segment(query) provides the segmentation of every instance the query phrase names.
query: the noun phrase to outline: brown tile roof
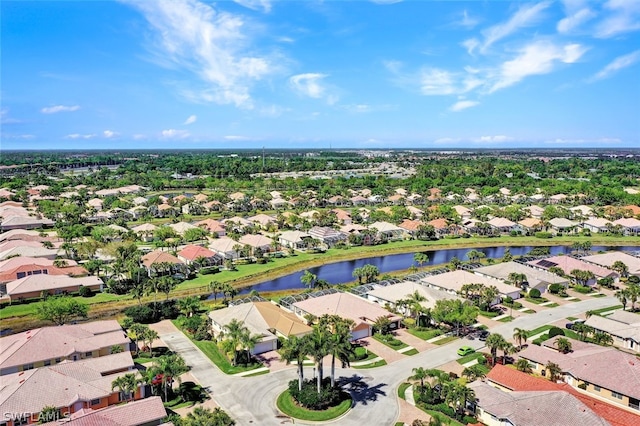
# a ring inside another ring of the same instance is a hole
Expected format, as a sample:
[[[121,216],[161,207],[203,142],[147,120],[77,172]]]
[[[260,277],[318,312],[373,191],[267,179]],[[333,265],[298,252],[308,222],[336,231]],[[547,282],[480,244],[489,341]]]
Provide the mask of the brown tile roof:
[[[424,222],[423,222],[419,220],[415,220],[405,219],[403,222],[398,225],[401,228],[411,231],[417,231],[420,226],[424,225]]]
[[[640,414],[634,414],[623,409],[589,396],[575,389],[566,383],[558,384],[545,379],[532,376],[509,367],[498,364],[492,368],[487,377],[488,380],[513,391],[528,391],[561,390],[569,393],[577,398],[591,410],[606,420],[614,426],[635,426],[640,424]]]
[[[114,345],[130,344],[130,341],[116,320],[109,320],[78,324],[39,328],[1,338],[0,343],[0,371],[14,367],[36,362],[58,358],[65,358],[76,352],[81,353],[97,350],[101,348],[108,348]]]
[[[32,275],[6,283],[6,288],[7,292],[10,296],[15,297],[21,294],[44,291],[48,291],[69,288],[73,288],[77,286],[92,287],[98,290],[103,283],[101,279],[95,276],[90,276],[74,278],[64,275],[56,275],[39,274]]]
[[[165,262],[175,264],[184,264],[181,260],[167,252],[162,251],[158,250],[155,250],[143,256],[141,260],[144,266],[148,268],[153,264],[158,263]]]
[[[84,409],[72,414],[70,418],[60,422],[52,422],[43,424],[46,426],[58,426],[63,424],[66,426],[138,426],[152,424],[158,424],[167,414],[160,397],[156,396],[136,401],[132,401],[122,405],[112,406],[97,410]]]
[[[206,257],[204,258],[215,257],[216,253],[206,248],[199,246],[190,244],[186,246],[179,252],[178,251],[178,256],[182,257],[191,261],[195,260],[199,257]]]

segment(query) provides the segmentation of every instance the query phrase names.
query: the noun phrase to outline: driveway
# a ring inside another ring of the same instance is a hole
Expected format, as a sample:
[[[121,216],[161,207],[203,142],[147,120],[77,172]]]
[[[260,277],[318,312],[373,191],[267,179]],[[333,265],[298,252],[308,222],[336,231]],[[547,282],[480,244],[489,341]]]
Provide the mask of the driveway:
[[[208,389],[215,402],[235,419],[239,425],[278,425],[291,421],[280,415],[275,405],[276,398],[286,387],[289,381],[296,378],[295,367],[253,377],[229,377],[217,369],[195,345],[169,322],[157,328],[161,338],[170,349],[181,354],[192,368],[191,373],[202,386]],[[468,345],[477,350],[485,347],[483,342],[465,339],[452,342],[412,356],[399,355],[398,360],[380,368],[359,370],[351,369],[337,369],[336,373],[347,390],[351,391],[355,401],[354,407],[345,417],[333,423],[346,426],[379,425],[393,425],[399,416],[399,404],[396,392],[397,386],[409,376],[415,367],[434,368],[458,359],[456,352],[460,344]],[[569,316],[577,316],[586,311],[615,305],[619,302],[612,297],[590,299],[519,317],[511,322],[494,326],[491,331],[500,333],[507,338],[511,337],[515,327],[531,329],[563,319]],[[312,377],[314,369],[310,366],[304,369],[305,377]],[[329,365],[325,363],[325,373],[329,375]],[[307,424],[296,420],[297,424]],[[385,349],[396,352],[383,345]]]

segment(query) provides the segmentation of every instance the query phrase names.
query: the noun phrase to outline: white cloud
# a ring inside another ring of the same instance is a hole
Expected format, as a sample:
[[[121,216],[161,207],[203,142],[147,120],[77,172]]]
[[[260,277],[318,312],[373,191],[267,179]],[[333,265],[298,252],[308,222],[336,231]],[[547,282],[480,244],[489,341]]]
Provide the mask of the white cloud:
[[[133,137],[134,140],[142,140],[147,139],[147,135],[141,134],[134,134]]]
[[[427,95],[447,95],[464,94],[484,84],[484,81],[475,75],[479,71],[471,69],[472,73],[466,70],[466,73],[455,73],[440,69],[434,68],[427,68],[422,70],[420,77],[420,89],[422,94]]]
[[[61,105],[58,105],[54,106],[41,108],[41,112],[45,114],[52,114],[62,112],[72,112],[76,111],[80,109],[80,106],[76,105],[70,106]]]
[[[327,85],[323,84],[323,80],[329,75],[318,73],[306,73],[292,76],[289,80],[290,85],[294,91],[302,95],[317,99],[326,99],[327,103],[332,104],[338,100],[337,95],[330,93]]]
[[[471,29],[477,25],[479,21],[477,19],[470,17],[467,10],[465,9],[462,14],[462,18],[458,23],[458,25],[468,29]]]
[[[593,138],[589,139],[583,138],[578,138],[574,139],[568,138],[558,138],[551,140],[544,141],[544,143],[549,144],[558,144],[562,145],[575,144],[591,144],[595,143],[600,144],[617,144],[622,142],[622,140],[618,138],[608,138]]]
[[[3,124],[17,124],[22,122],[21,120],[13,118],[8,116],[9,112],[9,108],[3,108],[1,109],[0,110],[0,123]]]
[[[492,136],[483,136],[476,138],[470,139],[474,142],[479,143],[497,143],[495,144],[509,142],[515,140],[513,139],[515,138],[504,135],[496,135]]]
[[[640,60],[640,49],[626,55],[620,56],[615,59],[592,77],[589,81],[595,81],[607,78],[621,69],[631,66]]]
[[[483,52],[496,42],[508,36],[522,28],[532,25],[540,19],[542,12],[550,6],[551,2],[546,1],[535,4],[527,4],[520,7],[515,14],[511,16],[509,20],[503,23],[495,25],[483,31],[484,39],[481,50]]]
[[[241,16],[215,10],[211,5],[195,0],[153,1],[143,1],[121,0],[130,4],[142,13],[154,31],[156,42],[153,52],[158,63],[165,66],[186,69],[198,77],[205,86],[194,90],[184,90],[183,92],[191,95],[190,100],[233,105],[244,108],[253,108],[250,90],[253,84],[275,71],[276,67],[270,57],[257,55],[250,45],[252,41],[250,31],[258,26],[246,22]]]
[[[108,139],[115,138],[119,136],[120,134],[117,132],[109,130],[105,130],[103,133],[103,136]]]
[[[452,105],[449,109],[450,111],[455,112],[461,111],[465,109],[473,107],[479,105],[480,102],[476,101],[465,100],[461,100]]]
[[[569,15],[558,22],[557,27],[557,31],[560,33],[570,33],[583,24],[596,16],[596,13],[588,8],[582,8],[576,12]]]
[[[493,92],[500,89],[510,86],[519,82],[528,76],[546,74],[552,72],[558,62],[569,63],[574,63],[588,50],[579,44],[568,44],[563,46],[559,46],[547,41],[538,41],[525,46],[517,57],[512,60],[504,62],[500,68],[498,80],[494,83],[489,92]]]
[[[226,140],[235,141],[248,141],[253,139],[251,138],[246,136],[236,135],[228,135],[224,136],[225,141]]]
[[[188,131],[184,130],[170,129],[166,129],[168,130],[162,130],[161,134],[162,138],[167,139],[182,139],[186,138],[190,136],[190,134]]]
[[[640,30],[640,2],[637,0],[609,0],[603,7],[610,12],[596,27],[596,37],[603,38],[610,38],[625,33]]]
[[[271,10],[271,0],[233,0],[237,3],[243,6],[253,10],[261,10],[267,13]]]
[[[189,125],[195,123],[197,120],[197,116],[195,115],[190,115],[185,121],[183,124],[185,125]]]
[[[472,39],[468,39],[463,42],[462,41],[462,46],[466,48],[468,53],[472,56],[475,50],[480,44],[480,42],[475,38],[470,38]]]
[[[75,134],[70,134],[65,137],[65,138],[70,139],[91,139],[96,137],[96,134],[83,134],[73,133]]]

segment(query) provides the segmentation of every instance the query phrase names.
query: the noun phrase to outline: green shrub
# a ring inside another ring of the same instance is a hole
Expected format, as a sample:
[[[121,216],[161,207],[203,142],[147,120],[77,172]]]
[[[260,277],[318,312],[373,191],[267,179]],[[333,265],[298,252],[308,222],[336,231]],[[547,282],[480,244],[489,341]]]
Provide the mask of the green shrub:
[[[574,290],[582,294],[587,294],[593,292],[593,290],[591,287],[587,286],[580,285],[578,284],[573,287]]]
[[[91,297],[93,294],[91,288],[84,286],[80,285],[78,291],[79,296],[84,297]]]
[[[198,272],[202,275],[208,275],[218,273],[220,268],[217,266],[209,266],[211,267],[207,267],[201,268]]]
[[[529,290],[529,297],[536,299],[541,297],[541,294],[539,290],[535,288],[533,288]]]
[[[368,355],[366,348],[365,348],[361,346],[357,346],[354,351],[355,355],[352,358],[356,361],[358,361],[366,359]]]
[[[555,327],[550,328],[548,332],[548,338],[552,338],[556,336],[564,336],[565,334],[563,330],[561,328],[557,327],[553,326]]]
[[[552,238],[552,234],[548,232],[536,232],[535,235],[536,238],[544,239],[548,239]]]
[[[304,380],[301,391],[298,390],[298,380],[294,379],[289,382],[288,389],[291,395],[302,407],[313,410],[323,410],[329,407],[337,405],[342,401],[345,396],[343,391],[338,387],[331,387],[329,377],[323,379],[320,393],[317,392],[316,383],[316,379]]]
[[[559,284],[555,283],[549,285],[548,290],[551,294],[556,294],[560,293],[563,288],[563,286]]]
[[[404,323],[405,327],[410,328],[414,326],[415,326],[416,322],[415,319],[411,318],[405,318],[403,321],[403,325]]]
[[[585,383],[580,383],[578,386],[580,389],[585,390],[587,389],[587,384]]]

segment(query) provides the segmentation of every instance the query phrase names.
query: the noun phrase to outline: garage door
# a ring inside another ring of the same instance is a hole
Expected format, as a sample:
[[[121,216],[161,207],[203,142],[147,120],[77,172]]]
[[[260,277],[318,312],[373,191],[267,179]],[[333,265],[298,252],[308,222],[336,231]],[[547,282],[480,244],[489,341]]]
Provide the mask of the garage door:
[[[359,330],[355,330],[352,332],[353,340],[356,340],[367,337],[370,335],[369,330],[368,328],[366,328]]]
[[[271,340],[273,341],[262,342],[258,343],[254,348],[252,352],[255,356],[255,354],[259,354],[273,350],[278,349],[276,348],[277,342],[277,340]]]

